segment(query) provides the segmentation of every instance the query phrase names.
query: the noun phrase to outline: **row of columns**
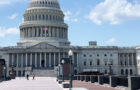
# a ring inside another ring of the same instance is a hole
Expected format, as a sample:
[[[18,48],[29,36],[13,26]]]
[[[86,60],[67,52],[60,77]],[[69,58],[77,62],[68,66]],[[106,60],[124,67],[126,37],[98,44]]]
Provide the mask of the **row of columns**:
[[[127,66],[137,65],[136,64],[136,54],[134,53],[119,53],[119,61],[120,65]]]
[[[62,22],[64,21],[63,17],[52,15],[29,15],[31,16],[26,16],[24,17],[25,21],[31,21],[40,20],[45,21],[49,21]]]
[[[29,27],[31,28],[27,28],[21,29],[20,33],[20,37],[23,38],[39,37],[54,37],[67,39],[67,35],[68,37],[67,33],[67,29],[65,28],[52,27]],[[45,30],[45,28],[49,29],[47,30]]]
[[[9,54],[9,66],[22,67],[32,67],[32,66],[36,68],[41,68],[42,66],[42,61],[44,62],[44,66],[42,67],[46,67],[50,68],[55,66],[59,64],[60,63],[60,59],[63,58],[68,58],[68,54],[66,53],[59,53],[61,52],[57,53],[58,52],[54,53],[18,53],[20,54],[16,53],[13,53]],[[74,64],[79,64],[77,63],[78,59],[78,54],[75,54],[77,55],[73,57],[74,60]],[[77,58],[74,58],[75,57]]]

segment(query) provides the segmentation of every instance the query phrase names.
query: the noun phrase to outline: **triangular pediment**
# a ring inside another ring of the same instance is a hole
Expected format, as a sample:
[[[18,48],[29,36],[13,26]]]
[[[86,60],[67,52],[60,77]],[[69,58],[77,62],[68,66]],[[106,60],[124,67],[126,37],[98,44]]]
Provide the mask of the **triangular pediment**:
[[[30,47],[30,49],[53,49],[58,48],[56,46],[46,43],[40,43],[38,44],[37,44],[33,46]]]

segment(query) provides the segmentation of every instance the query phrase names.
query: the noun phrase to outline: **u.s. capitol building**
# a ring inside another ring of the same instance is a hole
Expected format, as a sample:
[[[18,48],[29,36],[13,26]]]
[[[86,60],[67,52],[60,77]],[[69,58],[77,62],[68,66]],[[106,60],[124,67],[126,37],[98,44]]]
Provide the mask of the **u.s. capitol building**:
[[[41,70],[53,70],[60,62],[61,58],[67,58],[68,56],[68,52],[71,48],[74,53],[73,56],[74,68],[74,72],[75,74],[81,72],[85,70],[96,70],[102,73],[106,74],[110,71],[109,70],[108,68],[111,64],[112,74],[117,75],[140,75],[140,47],[128,47],[106,46],[97,46],[97,43],[93,41],[89,42],[89,46],[71,46],[69,41],[68,40],[68,26],[64,21],[64,14],[60,8],[60,6],[57,0],[30,0],[29,6],[28,7],[23,16],[24,16],[24,21],[20,26],[20,40],[17,44],[17,46],[13,46],[5,47],[0,48],[0,58],[6,60],[7,68],[7,75],[9,75],[9,71],[14,67],[14,70],[16,70],[16,75],[19,76],[24,76],[26,73],[33,72]]]

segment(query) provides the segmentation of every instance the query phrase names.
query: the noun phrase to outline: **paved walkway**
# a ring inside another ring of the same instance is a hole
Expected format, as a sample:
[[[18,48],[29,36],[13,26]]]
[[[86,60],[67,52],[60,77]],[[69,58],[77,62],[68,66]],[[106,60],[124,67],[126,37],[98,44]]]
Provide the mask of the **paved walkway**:
[[[58,84],[56,81],[56,78],[46,77],[36,77],[35,80],[31,80],[33,79],[31,77],[30,80],[27,81],[25,78],[18,78],[14,80],[4,82],[0,83],[0,90],[63,90]]]
[[[74,80],[73,83],[73,87],[77,88],[75,87],[81,87],[85,88],[89,90],[120,90],[115,88],[110,87],[97,84],[96,83],[84,82]]]

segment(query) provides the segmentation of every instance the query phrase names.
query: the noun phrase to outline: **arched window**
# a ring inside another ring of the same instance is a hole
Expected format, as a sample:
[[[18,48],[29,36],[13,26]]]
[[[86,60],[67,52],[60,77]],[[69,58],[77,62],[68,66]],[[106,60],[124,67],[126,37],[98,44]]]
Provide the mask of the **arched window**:
[[[122,68],[121,73],[121,75],[124,75],[124,70]]]

